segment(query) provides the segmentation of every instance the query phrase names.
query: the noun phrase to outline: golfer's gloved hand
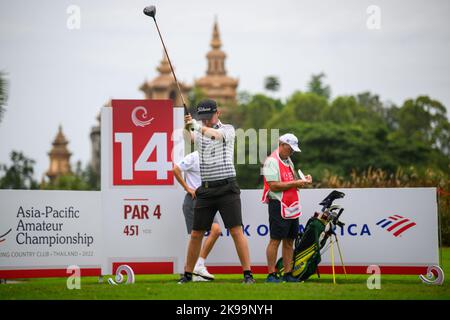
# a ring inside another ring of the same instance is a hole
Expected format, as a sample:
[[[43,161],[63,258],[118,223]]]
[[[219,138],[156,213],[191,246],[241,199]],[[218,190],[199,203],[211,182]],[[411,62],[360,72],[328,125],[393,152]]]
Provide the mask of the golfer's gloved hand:
[[[201,131],[202,126],[200,122],[199,122],[194,119],[192,119],[191,123],[191,127],[196,131]]]
[[[195,121],[190,114],[186,114],[184,118],[185,124],[185,128],[189,130],[195,130],[195,127],[194,129],[193,124]]]

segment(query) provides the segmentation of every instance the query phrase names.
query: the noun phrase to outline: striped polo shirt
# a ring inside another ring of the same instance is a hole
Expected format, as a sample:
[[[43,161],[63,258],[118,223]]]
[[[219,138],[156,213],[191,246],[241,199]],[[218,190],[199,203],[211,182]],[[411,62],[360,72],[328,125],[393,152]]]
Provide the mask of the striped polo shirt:
[[[228,178],[235,177],[236,174],[233,162],[234,156],[234,148],[235,130],[233,126],[228,124],[223,124],[219,121],[213,128],[220,132],[223,137],[221,140],[212,139],[198,132],[195,132],[195,143],[199,152],[200,164],[201,181],[213,181],[222,180]]]

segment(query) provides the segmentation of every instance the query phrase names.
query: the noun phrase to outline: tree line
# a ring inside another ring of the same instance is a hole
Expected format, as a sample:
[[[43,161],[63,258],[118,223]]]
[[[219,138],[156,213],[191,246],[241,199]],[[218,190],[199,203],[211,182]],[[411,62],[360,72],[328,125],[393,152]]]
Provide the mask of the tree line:
[[[313,176],[316,187],[327,187],[326,179],[332,174],[344,180],[349,180],[352,174],[362,174],[369,169],[379,169],[389,175],[394,175],[400,168],[409,172],[414,168],[415,175],[424,176],[428,169],[447,179],[450,175],[450,125],[444,105],[438,101],[428,96],[421,96],[406,99],[401,105],[383,102],[377,94],[366,92],[350,95],[331,97],[331,87],[324,83],[325,75],[322,73],[312,76],[304,91],[297,91],[284,100],[272,97],[268,94],[252,94],[240,91],[237,105],[227,107],[223,121],[231,123],[237,128],[248,129],[279,129],[281,134],[289,132],[295,134],[299,139],[302,152],[293,156],[295,165]],[[18,151],[11,151],[11,165],[0,164],[0,188],[36,188],[40,185],[33,179],[34,161]],[[57,189],[98,190],[100,177],[94,175],[89,165],[84,168],[78,163],[74,172],[70,176],[60,178],[56,184],[42,184],[40,188]],[[242,188],[262,188],[261,164],[243,164],[236,166],[238,178]],[[280,82],[276,76],[270,76],[265,79],[264,84],[267,91],[277,91],[280,87]],[[3,112],[6,99],[6,81],[0,80],[0,116]],[[195,87],[188,99],[193,107],[205,95]]]
[[[424,175],[426,170],[431,170],[448,178],[450,174],[450,124],[445,106],[433,98],[423,95],[407,99],[400,105],[382,101],[379,95],[369,92],[364,92],[353,95],[336,96],[331,100],[331,88],[323,83],[325,74],[312,75],[305,91],[296,91],[284,101],[264,94],[241,94],[241,100],[233,112],[227,112],[225,121],[245,130],[250,128],[259,129],[279,129],[281,134],[289,132],[295,134],[299,139],[299,144],[302,152],[293,155],[292,159],[297,166],[314,177],[316,182],[321,182],[328,175],[333,174],[348,180],[352,174],[361,174],[368,169],[380,169],[389,174],[394,174],[400,169],[409,170],[413,167],[417,175]],[[260,171],[260,165],[238,165],[238,178],[243,188],[256,188],[262,186],[262,179],[257,177]]]

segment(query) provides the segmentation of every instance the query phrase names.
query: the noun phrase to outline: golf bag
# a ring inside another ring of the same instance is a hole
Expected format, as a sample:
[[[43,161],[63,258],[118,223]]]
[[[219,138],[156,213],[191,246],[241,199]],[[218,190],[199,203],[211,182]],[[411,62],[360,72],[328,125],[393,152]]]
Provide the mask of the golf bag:
[[[292,265],[292,275],[301,281],[305,280],[318,271],[318,266],[321,261],[321,250],[326,244],[329,237],[334,234],[336,226],[342,226],[345,224],[338,220],[344,209],[332,204],[334,200],[344,197],[344,193],[334,190],[319,204],[323,207],[320,213],[316,212],[308,221],[303,232],[299,232],[295,240]],[[276,270],[278,275],[282,276],[284,272],[282,257],[277,261]]]

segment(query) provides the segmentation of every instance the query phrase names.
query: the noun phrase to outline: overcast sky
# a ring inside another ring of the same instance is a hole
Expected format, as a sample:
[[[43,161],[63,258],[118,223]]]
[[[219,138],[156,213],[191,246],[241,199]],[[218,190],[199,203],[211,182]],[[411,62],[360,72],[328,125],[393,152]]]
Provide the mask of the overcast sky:
[[[36,177],[39,181],[49,165],[48,154],[59,124],[63,126],[72,154],[71,163],[81,160],[84,165],[89,161],[91,150],[89,134],[101,107],[109,98],[140,99],[144,96],[138,89],[145,79],[151,79],[157,75],[156,68],[162,56],[162,48],[153,21],[142,14],[143,7],[154,3],[157,8],[157,20],[179,79],[190,83],[204,75],[214,19],[217,14],[224,51],[228,54],[226,65],[229,75],[240,79],[238,91],[263,92],[263,78],[269,75],[277,75],[281,82],[281,91],[276,95],[284,99],[297,89],[304,90],[312,73],[325,72],[334,96],[369,91],[379,94],[383,100],[401,104],[405,99],[427,94],[450,107],[450,0],[419,1],[405,0],[372,1],[298,0],[226,0],[175,1],[64,0],[0,0],[0,70],[6,72],[10,85],[7,109],[0,127],[0,163],[9,163],[9,153],[13,150],[23,151],[27,156],[36,160]],[[67,29],[68,10],[69,5],[77,5],[81,11],[81,23],[79,31]],[[367,8],[373,4],[380,8],[380,29],[369,29]]]

